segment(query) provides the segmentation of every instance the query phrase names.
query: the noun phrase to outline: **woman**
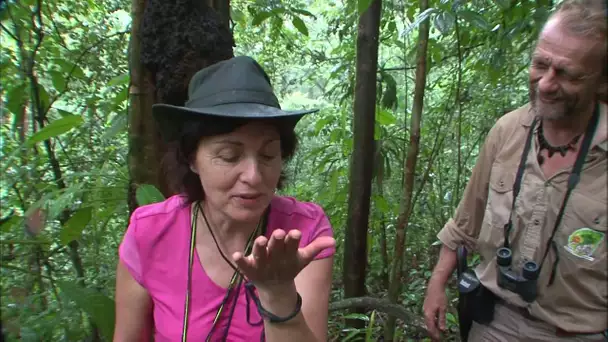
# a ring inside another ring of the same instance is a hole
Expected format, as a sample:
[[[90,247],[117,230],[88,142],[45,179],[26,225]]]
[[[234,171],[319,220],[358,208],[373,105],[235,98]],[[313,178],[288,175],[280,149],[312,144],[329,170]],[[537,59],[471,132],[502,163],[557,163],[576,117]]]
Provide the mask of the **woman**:
[[[142,341],[154,337],[155,341],[326,341],[328,308],[335,243],[328,219],[319,205],[274,195],[281,182],[283,163],[293,155],[297,140],[293,129],[301,117],[316,110],[289,112],[281,110],[266,74],[254,60],[248,57],[236,57],[203,69],[192,77],[189,87],[189,99],[185,107],[160,104],[153,106],[153,113],[163,135],[170,143],[168,156],[169,178],[176,183],[179,194],[162,202],[140,207],[132,214],[129,226],[119,249],[120,260],[117,268],[115,341]]]

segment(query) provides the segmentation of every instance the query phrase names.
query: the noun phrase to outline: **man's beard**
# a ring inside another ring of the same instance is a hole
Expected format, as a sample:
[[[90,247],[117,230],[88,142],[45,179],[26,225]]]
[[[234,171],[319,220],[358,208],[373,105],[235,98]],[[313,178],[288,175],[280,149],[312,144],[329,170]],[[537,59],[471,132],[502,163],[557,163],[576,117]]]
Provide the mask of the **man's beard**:
[[[536,112],[536,115],[544,119],[553,120],[561,120],[575,118],[578,112],[577,108],[577,101],[575,97],[563,94],[557,98],[557,101],[550,103],[543,102],[540,98],[540,94],[537,86],[534,86],[534,90],[532,91],[531,102],[533,110]]]

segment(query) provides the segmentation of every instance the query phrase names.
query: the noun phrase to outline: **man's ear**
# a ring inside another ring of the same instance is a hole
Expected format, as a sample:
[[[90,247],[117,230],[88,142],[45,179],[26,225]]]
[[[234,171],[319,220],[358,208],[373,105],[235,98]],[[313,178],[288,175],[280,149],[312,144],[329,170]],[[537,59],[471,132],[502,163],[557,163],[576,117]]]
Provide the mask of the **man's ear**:
[[[193,173],[198,174],[197,170],[195,168],[191,163],[190,165],[190,169]]]

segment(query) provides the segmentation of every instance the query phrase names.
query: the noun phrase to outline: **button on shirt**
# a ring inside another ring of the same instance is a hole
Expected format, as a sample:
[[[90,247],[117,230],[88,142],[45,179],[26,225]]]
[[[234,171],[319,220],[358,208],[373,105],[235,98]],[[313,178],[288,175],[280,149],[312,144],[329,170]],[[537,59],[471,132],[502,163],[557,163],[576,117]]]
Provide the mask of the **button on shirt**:
[[[607,105],[601,104],[600,117],[578,184],[571,194],[564,211],[564,215],[553,240],[557,248],[557,255],[551,247],[540,273],[537,286],[538,294],[536,301],[528,304],[517,294],[497,286],[496,250],[504,245],[504,226],[510,217],[513,197],[513,185],[526,139],[534,117],[534,112],[528,104],[501,117],[489,132],[461,201],[453,218],[449,220],[439,233],[438,238],[452,250],[463,242],[468,248],[478,250],[482,261],[475,270],[484,286],[506,301],[518,306],[527,307],[531,315],[566,331],[583,333],[599,332],[608,328],[608,265],[607,208],[608,204],[607,177]],[[540,263],[552,233],[567,187],[568,179],[572,166],[567,167],[548,178],[544,175],[537,160],[538,145],[535,134],[526,163],[520,191],[512,217],[513,227],[510,234],[514,270],[519,271],[525,261],[531,260]],[[556,256],[558,261],[553,284],[549,286],[549,281]]]

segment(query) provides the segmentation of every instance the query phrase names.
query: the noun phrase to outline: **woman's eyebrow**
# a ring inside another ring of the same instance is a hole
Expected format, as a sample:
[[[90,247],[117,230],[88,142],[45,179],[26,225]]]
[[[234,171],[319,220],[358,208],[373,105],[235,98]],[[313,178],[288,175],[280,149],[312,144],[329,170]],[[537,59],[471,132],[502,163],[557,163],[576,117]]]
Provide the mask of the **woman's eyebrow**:
[[[221,140],[213,142],[214,145],[226,144],[238,146],[242,146],[243,144],[244,143],[234,140],[226,139],[222,139],[224,140]]]

